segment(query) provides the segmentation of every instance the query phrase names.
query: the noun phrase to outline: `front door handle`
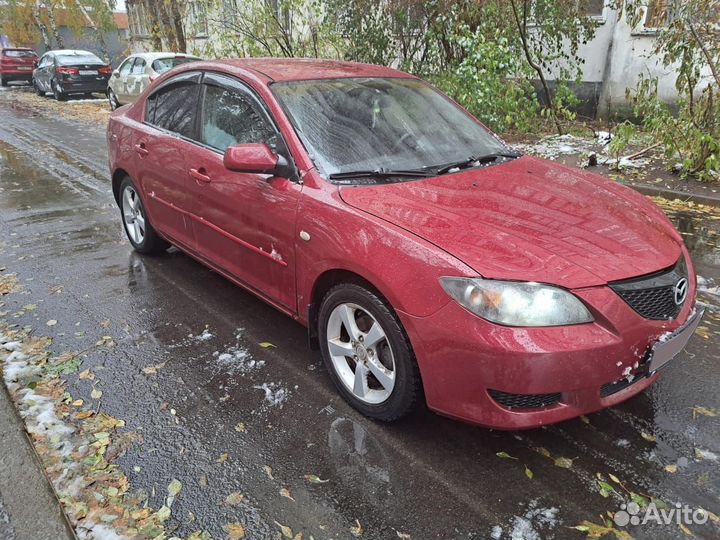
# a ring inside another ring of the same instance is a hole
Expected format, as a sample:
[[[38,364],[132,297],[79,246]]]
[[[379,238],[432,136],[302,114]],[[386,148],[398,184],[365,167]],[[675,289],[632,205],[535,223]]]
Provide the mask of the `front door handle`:
[[[139,143],[141,144],[136,144],[134,147],[135,151],[141,156],[144,157],[148,155],[149,153],[145,146],[145,143]]]
[[[189,171],[190,176],[194,178],[197,181],[203,183],[207,183],[211,182],[211,178],[206,174],[205,168],[195,169],[194,168]]]

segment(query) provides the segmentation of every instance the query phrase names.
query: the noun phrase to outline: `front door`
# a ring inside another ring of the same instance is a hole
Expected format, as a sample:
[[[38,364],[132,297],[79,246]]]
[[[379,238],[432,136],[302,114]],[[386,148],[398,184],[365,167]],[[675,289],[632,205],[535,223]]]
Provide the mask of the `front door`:
[[[266,175],[228,171],[223,164],[223,152],[231,144],[254,143],[266,143],[287,157],[281,136],[260,100],[238,80],[221,75],[206,73],[203,80],[198,138],[201,150],[188,155],[188,167],[192,177],[190,188],[193,207],[196,244],[198,250],[237,278],[273,301],[293,311],[296,309],[295,284],[295,222],[302,185],[289,179]]]
[[[199,73],[187,73],[173,78],[148,97],[144,124],[134,135],[133,148],[136,153],[137,179],[141,184],[146,198],[145,204],[154,226],[175,242],[190,247],[194,246],[190,210],[192,197],[188,187],[190,182],[187,170],[186,156],[196,145],[192,142],[195,137],[196,115],[199,96]]]

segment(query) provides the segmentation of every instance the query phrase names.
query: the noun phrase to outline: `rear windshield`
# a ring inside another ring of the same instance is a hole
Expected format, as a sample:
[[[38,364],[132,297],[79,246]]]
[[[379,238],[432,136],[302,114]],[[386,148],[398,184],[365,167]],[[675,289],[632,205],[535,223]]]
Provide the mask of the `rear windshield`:
[[[168,58],[163,58],[155,60],[152,64],[152,69],[159,74],[163,73],[179,65],[191,62],[198,61],[198,58],[190,57],[172,57]]]
[[[61,55],[57,56],[57,61],[59,65],[91,64],[103,64],[103,62],[96,56],[92,54],[80,54],[76,55]]]
[[[24,58],[33,57],[37,56],[34,51],[26,50],[3,50],[3,56],[9,57],[20,58]]]

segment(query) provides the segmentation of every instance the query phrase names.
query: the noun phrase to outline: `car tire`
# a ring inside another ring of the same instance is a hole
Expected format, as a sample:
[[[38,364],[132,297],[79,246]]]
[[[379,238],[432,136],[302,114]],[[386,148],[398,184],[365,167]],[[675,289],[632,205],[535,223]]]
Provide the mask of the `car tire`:
[[[32,85],[37,95],[43,97],[45,96],[46,92],[41,90],[38,85],[36,80],[33,79],[32,81]]]
[[[8,86],[8,82],[9,82],[4,76],[0,76],[0,86],[4,87]]]
[[[52,81],[51,86],[54,98],[58,101],[66,101],[67,99],[67,94],[60,90],[59,83],[58,85],[57,81]]]
[[[146,213],[138,190],[133,182],[129,177],[125,177],[119,187],[119,206],[124,230],[130,243],[137,252],[144,254],[156,254],[164,252],[170,245],[159,236],[151,224],[149,218]]]
[[[108,88],[107,93],[107,95],[111,110],[116,110],[120,105],[120,104],[116,95],[112,89],[113,88]]]
[[[318,332],[323,360],[330,376],[341,395],[355,408],[368,417],[387,422],[398,420],[416,408],[423,391],[419,369],[409,340],[399,320],[387,302],[378,292],[361,283],[342,283],[331,288],[322,300],[318,318]],[[348,320],[352,316],[359,341],[355,340],[347,328]],[[358,342],[363,342],[363,334],[368,348],[357,347]],[[379,332],[369,332],[375,325],[379,325]],[[342,320],[338,332],[337,317]],[[390,377],[393,387],[388,391]],[[383,337],[376,341],[381,333]]]

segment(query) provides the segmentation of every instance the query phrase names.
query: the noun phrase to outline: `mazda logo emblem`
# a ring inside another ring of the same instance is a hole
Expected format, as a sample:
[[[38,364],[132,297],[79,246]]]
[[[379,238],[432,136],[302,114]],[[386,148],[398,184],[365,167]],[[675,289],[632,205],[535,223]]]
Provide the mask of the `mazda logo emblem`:
[[[688,279],[684,278],[679,279],[675,285],[673,293],[674,295],[674,301],[676,305],[681,305],[685,300],[687,296],[688,290]]]

